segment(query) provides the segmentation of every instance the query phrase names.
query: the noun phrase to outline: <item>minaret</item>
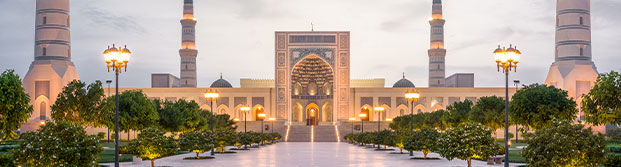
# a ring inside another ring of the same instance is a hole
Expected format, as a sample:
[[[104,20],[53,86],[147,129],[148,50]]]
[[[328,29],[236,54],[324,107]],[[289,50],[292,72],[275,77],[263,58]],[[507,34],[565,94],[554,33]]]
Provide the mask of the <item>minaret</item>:
[[[194,16],[193,7],[193,0],[184,0],[183,19],[180,21],[182,26],[182,45],[179,51],[180,56],[181,60],[180,67],[180,87],[197,87],[196,61],[197,53],[195,42],[195,26],[197,22]]]
[[[598,76],[596,66],[592,60],[591,43],[591,30],[590,7],[590,0],[557,0],[556,19],[555,60],[552,64],[546,79],[545,83],[568,91],[570,97],[579,98],[582,94],[586,94],[590,90]]]
[[[31,103],[35,109],[28,122],[22,127],[22,131],[27,131],[36,129],[41,121],[49,120],[51,115],[51,105],[55,103],[57,95],[61,92],[63,87],[71,81],[79,79],[75,66],[71,60],[70,29],[70,0],[36,0],[35,40],[34,49],[34,60],[31,64],[28,72],[23,80],[23,84],[26,91],[31,96]]]
[[[432,9],[432,16],[429,21],[431,26],[430,45],[430,49],[428,50],[429,60],[429,87],[445,87],[445,60],[446,50],[444,47],[444,27],[445,21],[442,14],[442,4],[441,0],[433,0]]]

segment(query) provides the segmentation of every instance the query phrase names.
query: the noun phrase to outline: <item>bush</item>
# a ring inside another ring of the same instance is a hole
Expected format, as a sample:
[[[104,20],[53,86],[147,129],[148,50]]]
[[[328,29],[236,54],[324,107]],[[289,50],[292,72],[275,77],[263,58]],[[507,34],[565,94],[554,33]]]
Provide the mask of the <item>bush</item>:
[[[200,158],[199,154],[210,150],[214,148],[214,144],[213,137],[210,132],[204,131],[192,131],[185,133],[180,136],[180,146],[181,150],[189,151],[197,153],[196,154],[196,159],[200,159]]]
[[[106,135],[106,133],[104,132],[100,132],[97,134],[97,138],[98,136],[100,140],[101,140],[105,139]]]
[[[617,145],[610,145],[606,147],[610,150],[611,153],[621,153],[621,146]]]
[[[142,130],[136,139],[130,142],[128,146],[128,151],[138,157],[150,159],[153,167],[154,159],[170,155],[176,154],[178,146],[174,139],[175,138],[164,136],[165,132],[163,130],[155,128],[148,128]]]
[[[424,156],[424,159],[427,159],[427,154],[438,150],[438,140],[442,134],[437,131],[437,130],[429,128],[422,128],[424,129],[414,131],[411,135],[406,137],[404,144],[405,145],[405,149],[409,151],[419,151],[423,152]]]
[[[604,162],[604,166],[609,167],[621,167],[621,154],[611,153],[606,156],[606,161]]]
[[[0,152],[0,167],[16,167],[16,165],[14,163],[14,157],[10,154],[1,154]]]
[[[467,123],[461,125],[456,128],[450,129],[439,139],[439,146],[437,152],[448,160],[451,160],[455,158],[461,159],[466,161],[469,167],[471,166],[471,160],[475,158],[486,159],[494,155],[500,146],[499,146],[491,136],[492,131],[483,125],[476,123]]]
[[[599,134],[595,136],[590,128],[584,129],[584,125],[578,124],[573,124],[568,120],[553,120],[550,126],[538,130],[534,133],[529,133],[524,135],[525,139],[524,142],[529,145],[522,150],[521,155],[530,166],[584,166],[597,167],[605,161],[606,152],[604,135]]]
[[[99,158],[98,155],[104,151],[102,147],[99,143],[99,138],[94,135],[87,135],[83,127],[76,124],[63,121],[51,122],[47,121],[45,125],[41,126],[37,131],[24,133],[21,137],[23,140],[18,150],[13,150],[13,155],[17,164],[24,166],[68,166],[78,164],[86,166],[96,166]]]

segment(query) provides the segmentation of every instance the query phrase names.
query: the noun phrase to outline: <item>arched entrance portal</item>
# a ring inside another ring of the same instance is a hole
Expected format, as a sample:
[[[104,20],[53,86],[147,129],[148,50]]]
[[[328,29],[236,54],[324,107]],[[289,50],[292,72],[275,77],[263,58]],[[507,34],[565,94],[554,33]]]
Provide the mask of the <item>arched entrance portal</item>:
[[[294,66],[291,73],[291,103],[293,106],[292,121],[295,122],[297,106],[297,104],[301,104],[305,105],[304,109],[303,120],[309,126],[324,124],[334,121],[334,113],[332,105],[334,101],[333,95],[334,89],[334,72],[331,65],[323,58],[314,54],[310,54],[298,61]]]
[[[370,114],[370,107],[366,106],[362,107],[362,108],[360,113],[365,115],[364,117],[360,117],[361,120],[364,121],[369,121],[371,115]]]
[[[313,103],[312,103],[307,106],[305,111],[306,113],[306,125],[311,126],[319,125],[318,124],[318,118],[319,108],[317,104]]]

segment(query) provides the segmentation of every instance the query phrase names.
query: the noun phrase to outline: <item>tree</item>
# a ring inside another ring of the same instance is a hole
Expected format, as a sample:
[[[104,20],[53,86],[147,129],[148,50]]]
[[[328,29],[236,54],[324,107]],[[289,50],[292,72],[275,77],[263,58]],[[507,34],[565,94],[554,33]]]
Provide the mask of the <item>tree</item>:
[[[235,140],[236,134],[233,128],[220,128],[215,130],[214,131],[215,146],[220,148],[221,153],[224,153],[225,149],[225,146],[227,146],[235,144]]]
[[[88,85],[84,82],[78,80],[74,80],[63,88],[61,93],[57,95],[57,99],[51,108],[52,110],[51,115],[53,120],[62,120],[76,123],[82,126],[100,127],[112,124],[108,116],[111,115],[114,108],[113,104],[109,104],[106,99],[101,81],[97,81]]]
[[[378,149],[380,145],[384,145],[384,149],[386,149],[387,145],[390,145],[392,141],[392,138],[390,138],[392,134],[393,133],[389,130],[382,130],[380,131],[375,133],[375,137],[374,138],[373,143],[378,145]]]
[[[423,152],[424,156],[424,159],[427,159],[427,154],[438,150],[438,141],[441,135],[437,130],[430,128],[424,128],[413,132],[411,135],[406,137],[405,142],[405,146],[406,150],[411,151],[419,151]]]
[[[246,146],[252,144],[252,140],[250,135],[246,133],[242,132],[237,132],[236,135],[235,140],[235,144],[239,150],[242,146]]]
[[[473,104],[470,100],[466,100],[462,102],[456,102],[448,106],[447,109],[449,111],[448,114],[444,114],[443,120],[448,124],[448,127],[454,128],[465,122],[468,122],[468,116]]]
[[[510,108],[510,116],[512,117],[513,121],[521,125],[529,126],[535,129],[539,129],[548,125],[554,119],[567,119],[571,120],[574,119],[577,113],[576,104],[573,98],[568,98],[568,92],[551,86],[537,84],[533,84],[525,87],[516,92],[513,96],[509,106]]]
[[[206,131],[191,131],[185,133],[180,136],[180,146],[181,150],[191,151],[196,153],[196,159],[200,159],[199,154],[205,152],[214,148],[214,141],[213,137],[210,132]]]
[[[21,81],[18,75],[12,70],[5,70],[0,76],[0,140],[11,140],[19,137],[15,130],[19,129],[21,125],[27,122],[30,117],[31,113],[33,112],[33,108],[30,104],[30,96],[26,94]]]
[[[77,124],[64,121],[50,122],[49,121],[35,132],[29,132],[25,133],[20,137],[23,141],[20,145],[19,149],[13,151],[15,161],[18,165],[29,166],[54,167],[59,166],[74,166],[79,163],[82,166],[98,166],[97,162],[99,158],[98,155],[104,151],[99,142],[101,138],[95,135],[87,135],[83,127]]]
[[[151,166],[154,167],[154,160],[158,158],[170,155],[174,155],[177,151],[178,146],[173,137],[168,137],[164,136],[165,131],[155,128],[146,128],[141,131],[136,140],[131,141],[128,146],[128,151],[132,154],[141,158],[146,158],[151,160]]]
[[[605,161],[606,149],[606,144],[605,137],[601,134],[594,135],[591,128],[584,129],[584,125],[578,124],[572,125],[570,120],[553,120],[550,126],[535,131],[535,133],[529,133],[524,135],[525,141],[528,145],[523,149],[521,154],[529,164],[529,166],[537,167],[552,166],[573,166],[596,167],[600,166]]]
[[[399,148],[400,149],[400,153],[404,153],[403,152],[404,147],[405,139],[408,135],[411,132],[403,131],[394,131],[390,137],[388,137],[392,140],[391,144],[388,144],[388,145]]]
[[[159,100],[155,100],[154,103],[157,109],[159,117],[160,117],[159,122],[160,127],[161,127],[168,132],[176,133],[177,132],[182,132],[199,130],[203,130],[207,128],[207,119],[203,112],[195,101],[188,101],[181,99],[175,102],[162,102]]]
[[[156,125],[159,118],[158,114],[156,110],[155,106],[141,90],[129,90],[119,94],[119,128],[125,130],[128,134],[128,141],[129,139],[129,130],[141,130]],[[113,99],[115,97],[109,97]]]
[[[449,126],[446,120],[442,119],[445,117],[450,114],[450,113],[444,110],[439,110],[429,113],[425,113],[428,115],[427,116],[423,118],[424,124],[425,126],[423,127],[436,128],[442,131],[446,130]]]
[[[495,142],[495,139],[491,137],[491,130],[480,124],[476,123],[466,123],[452,129],[447,130],[445,134],[439,139],[438,153],[443,157],[449,160],[449,161],[455,158],[461,159],[467,161],[468,167],[471,167],[471,159],[477,157],[484,159],[486,159],[496,154],[499,147]]]
[[[612,71],[607,74],[600,74],[594,86],[589,93],[583,96],[582,103],[582,110],[585,114],[586,121],[595,125],[612,124],[621,124],[621,75],[617,72]]]
[[[476,105],[473,106],[472,110],[469,115],[469,119],[473,122],[478,123],[485,125],[493,130],[494,135],[496,135],[496,130],[504,127],[505,122],[504,118],[505,106],[505,102],[502,98],[495,96],[489,97],[482,97],[478,100]]]
[[[214,122],[214,129],[225,128],[233,128],[233,130],[237,128],[235,125],[236,124],[230,117],[230,115],[226,114],[220,114],[215,116],[213,120]],[[211,117],[213,116],[212,112],[211,112],[207,110],[203,110],[204,114],[208,115],[207,116],[207,122],[208,126],[211,125]]]

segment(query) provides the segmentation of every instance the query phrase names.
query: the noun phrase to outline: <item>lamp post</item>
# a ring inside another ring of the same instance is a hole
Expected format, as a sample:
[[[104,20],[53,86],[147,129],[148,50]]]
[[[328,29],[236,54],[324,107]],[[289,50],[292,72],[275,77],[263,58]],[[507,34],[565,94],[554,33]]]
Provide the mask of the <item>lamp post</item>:
[[[240,109],[244,114],[244,134],[248,133],[247,132],[247,131],[246,127],[247,125],[246,113],[250,111],[250,107],[241,107]],[[248,146],[244,145],[244,149],[247,149],[247,147]]]
[[[406,99],[410,102],[411,114],[411,120],[409,124],[410,125],[409,132],[410,133],[412,133],[413,129],[414,119],[414,115],[413,111],[414,109],[414,105],[413,107],[414,102],[417,102],[420,97],[420,94],[415,90],[411,91],[409,91],[405,93],[405,95]],[[413,156],[413,151],[409,151],[409,155],[412,156]]]
[[[375,106],[374,111],[375,111],[379,114],[377,114],[378,116],[377,127],[378,127],[377,131],[379,134],[380,128],[381,116],[381,112],[385,111],[385,108],[380,106],[376,107]],[[380,144],[378,144],[377,146],[378,150],[380,148]]]
[[[210,127],[211,133],[213,136],[214,132],[214,118],[216,115],[216,111],[215,113],[213,102],[217,100],[219,96],[219,95],[217,92],[213,91],[206,91],[208,92],[204,93],[204,96],[206,100],[210,101],[211,112],[210,121]],[[210,152],[210,155],[215,155],[214,148],[212,148]]]
[[[274,124],[273,124],[276,119],[274,117],[270,117],[269,120],[271,123],[271,133],[274,133]]]
[[[121,72],[126,71],[127,67],[131,54],[130,50],[126,46],[123,48],[116,48],[114,44],[111,48],[108,45],[108,49],[105,50],[103,54],[107,65],[108,72],[110,72],[110,68],[115,74],[115,78],[116,80],[115,85],[116,89],[115,100],[115,167],[119,167],[119,126],[119,102],[118,77]]]
[[[110,85],[112,82],[112,80],[106,80],[106,82],[108,86],[108,90],[107,97],[110,97]],[[107,143],[110,143],[110,129],[108,126],[107,131],[108,129],[108,136],[107,134],[108,138]]]
[[[241,107],[240,109],[244,114],[244,133],[248,132],[247,131],[246,126],[247,124],[246,113],[250,111],[250,107]]]
[[[518,129],[518,125],[516,122],[515,126],[516,130],[515,133],[516,131],[516,144],[518,141],[518,136],[519,138]],[[520,82],[520,80],[514,80],[514,84],[516,88],[516,94],[518,90],[518,86]]]
[[[509,167],[509,156],[508,158],[509,150],[509,142],[508,132],[509,124],[508,120],[509,104],[508,85],[508,80],[509,72],[512,70],[516,71],[519,60],[521,56],[521,52],[511,45],[508,49],[498,47],[498,48],[494,50],[493,54],[495,58],[497,66],[497,70],[500,72],[501,67],[503,73],[505,73],[506,88],[505,91],[506,95],[505,100],[505,154],[505,162],[504,166]]]
[[[352,128],[351,132],[353,135],[354,131],[354,124],[353,126],[355,119],[356,118],[352,117],[350,118],[349,119],[351,123]]]
[[[359,115],[359,116],[361,120],[361,133],[364,133],[364,119],[363,118],[367,117],[367,114],[362,113],[360,114]]]
[[[257,115],[259,116],[258,117],[262,118],[261,119],[261,133],[264,133],[264,119],[266,115],[267,114],[262,113]]]

